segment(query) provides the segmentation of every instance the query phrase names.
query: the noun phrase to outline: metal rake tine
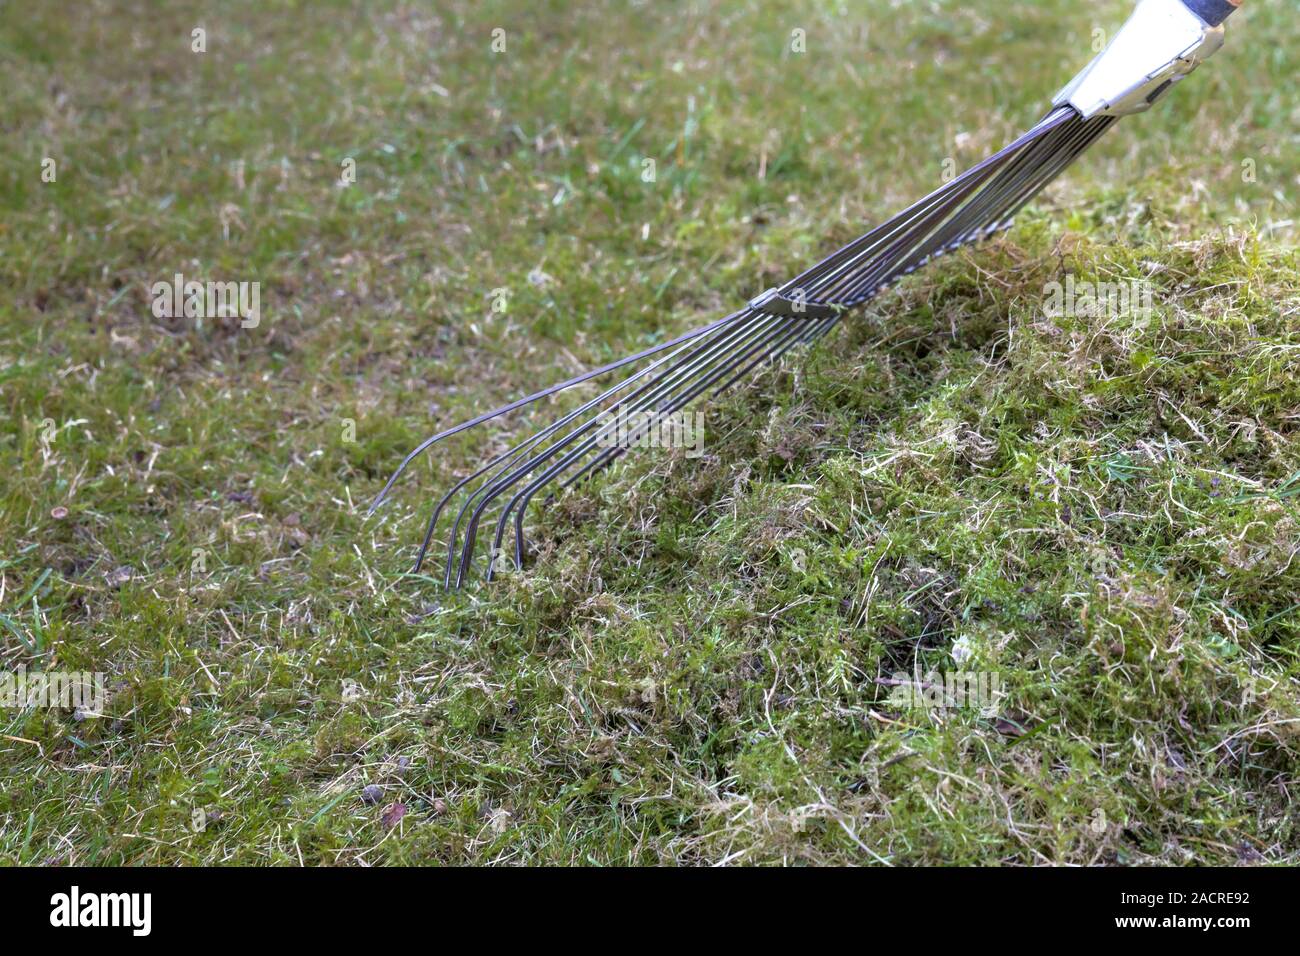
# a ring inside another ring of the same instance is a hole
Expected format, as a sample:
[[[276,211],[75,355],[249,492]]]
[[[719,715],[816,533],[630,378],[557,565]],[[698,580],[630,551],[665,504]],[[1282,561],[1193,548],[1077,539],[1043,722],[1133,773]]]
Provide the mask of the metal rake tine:
[[[477,425],[627,365],[701,335],[744,314],[743,310],[688,332],[666,343],[656,345],[632,355],[589,371],[482,414],[424,440],[406,456],[378,494],[368,510],[368,516],[385,500],[396,480],[413,460],[433,445]]]
[[[953,219],[963,216],[976,207],[1002,183],[1032,162],[1033,157],[1040,154],[1044,143],[1054,140],[1070,127],[1071,116],[1052,112],[1034,128],[1032,141],[1022,137],[1023,148],[992,176],[982,183],[978,192],[964,198],[963,204],[953,206],[946,220],[941,219],[934,224],[930,236],[947,228]],[[883,258],[854,279],[847,296],[852,302],[870,296],[876,289],[928,261],[942,246],[936,242],[932,249],[927,249],[928,237],[920,235],[916,246],[895,256],[893,260]]]
[[[511,499],[498,522],[495,547],[499,548],[505,522],[512,511],[515,515],[516,543],[517,553],[522,532],[522,518],[531,500],[540,489],[590,451],[596,440],[590,437],[584,444],[535,479]],[[661,404],[656,411],[660,413],[670,413],[678,410],[699,395],[730,369],[726,364],[708,369],[689,384],[685,392],[677,393],[665,404]],[[626,446],[616,446],[600,453],[575,474],[564,480],[560,487],[568,487],[595,469],[608,464],[628,450]],[[790,334],[782,331],[790,326],[790,322],[773,329],[769,329],[759,343],[751,345],[751,349],[764,345],[775,337],[783,342]]]
[[[598,426],[605,417],[614,414],[647,389],[662,387],[663,377],[644,383],[637,391],[598,413],[586,422],[574,428],[569,434],[526,462],[509,475],[504,476],[490,486],[479,490],[484,499],[471,515],[462,547],[458,580],[462,579],[468,569],[479,520],[485,507],[503,491],[526,475],[534,471],[587,431]],[[719,342],[705,341],[697,344],[699,351],[688,354],[681,359],[686,365],[671,366],[660,374],[669,377],[678,375],[705,356],[713,355],[720,346]],[[751,327],[745,323],[737,323],[719,339],[723,344],[733,337],[747,335]],[[456,534],[453,530],[453,548]],[[453,560],[449,550],[449,562]],[[462,507],[462,516],[467,507]]]
[[[732,375],[730,379],[715,388],[713,392],[715,396],[726,390],[749,373],[760,364],[764,362],[774,363],[790,346],[794,344],[808,332],[808,326],[827,321],[822,320],[809,321],[805,320],[790,325],[781,339],[774,343],[768,352],[756,356]]]
[[[980,192],[964,205],[919,248],[916,255],[923,260],[952,250],[977,235],[981,226],[996,218],[990,212],[997,209],[1000,203],[1034,178],[1044,158],[1052,155],[1079,132],[1072,124],[1066,122],[1028,148],[984,187]]]
[[[1016,215],[1038,192],[1070,166],[1085,151],[1114,125],[1115,121],[1114,117],[1105,117],[1088,121],[1091,125],[1089,135],[1076,151],[1060,158],[1056,167],[1046,174],[1043,183],[1032,192],[1020,198],[1018,202],[1008,209],[998,227],[1000,229],[1008,228]]]
[[[979,194],[1005,174],[1007,166],[1033,152],[1043,139],[1055,135],[1061,126],[1066,126],[1070,117],[1051,114],[1027,134],[1016,141],[1017,150],[1005,149],[998,154],[1004,160],[999,165],[988,169],[985,175],[970,184],[971,188],[951,191],[938,197],[937,201],[928,208],[900,225],[890,246],[853,273],[838,280],[830,294],[854,303],[868,297],[888,281],[895,268],[926,235],[941,226],[954,209]]]
[[[826,319],[801,322],[800,325],[808,327],[808,332],[796,326],[782,337],[767,351],[726,382],[713,388],[713,396],[719,395],[742,377],[760,362],[774,363],[791,348],[814,340],[838,323],[841,318],[837,315]],[[606,454],[610,457],[607,461],[596,460],[589,464],[581,471],[563,482],[561,488],[577,483],[589,469],[607,464],[627,451],[625,447],[610,449]],[[664,410],[671,413],[683,407],[710,387],[711,382],[706,382],[698,387],[694,387]]]
[[[501,470],[510,466],[502,459],[515,458],[591,408],[599,404],[642,377],[651,373],[660,366],[670,361],[684,349],[690,348],[701,336],[696,334],[691,340],[680,345],[676,351],[628,377],[519,444],[456,485],[439,503],[430,519],[424,542],[417,557],[416,571],[421,567],[442,509],[455,492],[497,464],[501,464]],[[714,330],[744,314],[743,310],[702,328],[702,330]],[[459,525],[468,502],[461,509],[454,525],[449,548],[453,551]],[[455,556],[449,552],[446,586],[450,586],[450,568]],[[478,492],[471,494],[471,501]]]
[[[548,433],[562,426],[567,419],[563,418],[551,426],[527,440],[518,444],[457,483],[446,493],[433,510],[412,573],[418,573],[422,567],[439,517],[447,502],[463,487],[505,459],[516,457],[533,444],[545,438]],[[603,400],[635,379],[634,376],[610,389],[590,401],[568,417],[576,416],[584,409]],[[652,369],[667,359],[661,359],[648,368]],[[449,586],[450,582],[446,580],[444,585]]]
[[[1069,110],[1051,112],[1032,129],[998,152],[965,171],[952,181],[935,190],[858,239],[847,244],[782,287],[783,292],[804,289],[824,290],[855,263],[864,261],[865,253],[878,247],[883,238],[893,234],[931,209],[946,202],[954,192],[968,188],[973,180],[981,180],[994,172],[1008,157],[1017,153],[1036,138],[1068,118]]]
[[[931,195],[928,200],[899,215],[895,216],[874,233],[872,242],[865,245],[827,274],[804,285],[795,285],[793,289],[800,289],[822,301],[840,301],[844,287],[864,270],[873,267],[884,253],[894,249],[921,225],[930,221],[952,201],[954,196],[963,196],[976,189],[990,176],[995,175],[996,167],[987,167],[978,176],[966,179],[958,185],[956,180],[946,188]]]
[[[985,211],[981,229],[1004,220],[1011,209],[1030,200],[1060,174],[1070,161],[1088,147],[1096,137],[1097,131],[1086,122],[1082,122],[1058,143],[1044,143],[1040,154],[1032,166],[1003,186]]]
[[[869,293],[873,289],[897,280],[913,271],[943,252],[950,251],[969,241],[977,234],[973,228],[965,232],[964,239],[944,245],[943,240],[935,241],[933,236],[927,239],[906,255],[892,263],[882,263],[872,272],[860,279],[851,294],[855,296]],[[1025,181],[1013,177],[1008,185],[1012,196],[1017,196],[1022,188],[1031,196],[1054,175],[1050,167],[1045,173],[1033,172],[1039,168],[1038,158],[1043,155],[1049,155],[1055,151],[1056,144],[1042,139],[1031,152],[1035,154],[1025,168]],[[1061,143],[1070,143],[1079,132],[1067,127]],[[998,189],[997,184],[990,184],[989,189]],[[1054,135],[1062,130],[1053,130]]]
[[[758,315],[752,325],[747,323],[732,330],[728,336],[711,345],[707,352],[695,356],[654,383],[649,395],[637,395],[635,406],[630,395],[625,410],[639,413],[647,411],[657,402],[661,403],[664,391],[675,386],[680,379],[688,380],[705,373],[721,358],[752,334],[761,338],[773,325],[772,317]],[[586,431],[599,425],[596,432],[526,486],[527,496],[523,499],[525,507],[532,494],[590,452],[618,423],[616,409],[607,409],[580,429],[570,434],[561,445],[547,450],[546,460]],[[521,500],[521,491],[509,500],[498,521],[493,550],[499,552],[501,536],[510,512]],[[517,523],[516,542],[516,562],[520,560],[522,553],[522,531],[521,523]],[[521,474],[494,490],[493,498],[503,492],[519,478]],[[602,425],[599,420],[606,415],[613,417]],[[544,461],[538,461],[528,472],[535,471]],[[602,455],[606,453],[597,453],[597,461]],[[522,507],[519,514],[522,521]]]
[[[929,229],[942,220],[951,204],[970,195],[997,173],[998,164],[983,167],[979,176],[964,179],[959,187],[935,191],[927,203],[891,219],[873,244],[865,248],[832,275],[813,286],[816,295],[828,301],[845,301],[848,290],[862,283],[863,277],[879,271],[883,265],[903,254]],[[958,180],[954,180],[948,187],[954,187]]]
[[[892,231],[897,223],[907,221],[934,204],[942,202],[947,194],[966,185],[970,180],[982,177],[1005,160],[1007,155],[1015,153],[1051,126],[1068,118],[1068,110],[1052,112],[1033,128],[995,154],[963,172],[951,182],[940,187],[858,239],[847,244],[788,283],[783,289],[787,291],[796,288],[810,287],[822,281],[823,277],[841,269],[845,262],[861,258],[862,251],[876,244],[882,233]]]
[[[774,362],[791,347],[803,341],[811,341],[819,330],[824,331],[839,319],[835,316],[829,319],[817,320],[803,320],[789,324],[784,330],[777,330],[764,344],[768,348],[725,383],[713,387],[712,395],[719,395],[742,377],[747,371],[763,361]],[[709,380],[692,384],[686,392],[673,396],[672,401],[660,410],[671,413],[678,410],[707,390],[716,380],[716,376]],[[567,487],[577,482],[588,469],[608,463],[595,460],[577,474],[565,480],[560,487]],[[620,447],[608,450],[607,454],[611,460],[620,456],[629,449]],[[742,355],[738,361],[744,361]]]
[[[813,325],[815,321],[795,319],[772,328],[767,336],[749,346],[746,350],[735,354],[734,363],[742,362],[756,351],[763,350],[748,366],[723,385],[715,387],[713,395],[719,394],[756,364],[775,355],[773,351],[799,332],[800,327]],[[721,375],[730,369],[723,367],[712,371],[719,373],[689,383],[683,391],[672,394],[656,411],[661,413],[677,411],[706,390]],[[576,483],[589,471],[603,466],[624,453],[628,448],[616,447],[608,450],[583,468],[580,472],[564,480],[560,487],[564,488]]]

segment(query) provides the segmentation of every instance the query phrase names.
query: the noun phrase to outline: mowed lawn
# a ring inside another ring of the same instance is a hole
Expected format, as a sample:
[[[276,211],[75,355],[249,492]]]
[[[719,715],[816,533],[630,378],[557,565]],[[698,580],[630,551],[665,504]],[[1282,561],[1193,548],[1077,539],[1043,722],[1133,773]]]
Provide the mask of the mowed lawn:
[[[915,275],[820,343],[752,376],[705,411],[705,455],[646,449],[528,518],[535,555],[525,572],[446,595],[435,577],[407,575],[432,499],[577,397],[501,420],[426,457],[373,518],[365,507],[415,442],[476,413],[723,315],[939,185],[1027,128],[1132,7],[1127,0],[819,3],[9,0],[0,29],[0,672],[102,671],[110,697],[102,717],[43,707],[0,708],[0,861],[27,864],[843,863],[1300,864],[1300,285],[1293,218],[1300,189],[1300,34],[1290,0],[1251,0],[1229,24],[1227,47],[1147,115],[1127,118],[999,239]],[[175,277],[260,283],[260,320],[154,315],[152,286]],[[961,670],[998,675],[997,708],[934,709],[898,701],[891,675]],[[1063,280],[1145,282],[1150,314],[1045,316],[1044,289]]]

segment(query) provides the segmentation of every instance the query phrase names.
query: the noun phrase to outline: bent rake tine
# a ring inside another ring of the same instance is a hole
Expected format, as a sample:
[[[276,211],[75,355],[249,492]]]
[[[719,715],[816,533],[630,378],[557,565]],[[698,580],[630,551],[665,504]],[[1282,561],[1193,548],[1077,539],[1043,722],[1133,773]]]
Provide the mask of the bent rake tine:
[[[744,314],[745,309],[683,334],[666,343],[662,343],[544,389],[488,412],[437,434],[423,441],[404,458],[370,506],[367,514],[373,514],[374,510],[385,500],[393,485],[414,458],[442,440],[514,410],[652,355],[704,334]]]
[[[521,551],[519,537],[522,533],[522,517],[529,503],[538,490],[591,450],[599,439],[594,436],[587,439],[584,444],[535,479],[508,502],[498,523],[494,545],[498,551],[505,523],[510,511],[516,510],[516,555]],[[675,396],[665,404],[661,404],[657,411],[670,413],[677,410],[728,371],[728,367],[725,365],[708,369],[700,379],[687,386],[686,392]],[[566,480],[561,487],[567,487],[594,469],[602,467],[620,456],[628,449],[624,446],[616,446],[600,453],[577,473]],[[769,327],[751,349],[760,347],[774,336],[783,335],[788,337],[785,324],[774,328]]]
[[[450,497],[467,484],[504,459],[515,458],[594,406],[599,404],[665,363],[673,360],[683,350],[695,347],[692,343],[701,338],[707,339],[709,333],[745,314],[743,310],[699,330],[670,355],[660,359],[597,396],[526,441],[520,443],[460,482],[442,498],[431,517],[425,540],[418,555],[415,568],[417,572],[422,565],[438,516]],[[469,502],[458,513],[453,529],[452,548],[453,552],[456,533]],[[446,586],[450,587],[450,567],[455,555],[449,553]],[[500,471],[510,467],[507,460],[501,466]],[[481,489],[471,495],[470,501],[480,493]]]
[[[610,429],[618,426],[617,409],[633,400],[637,395],[629,395],[617,406],[606,409],[547,450],[507,479],[503,479],[483,504],[496,497],[518,478],[535,470],[589,429],[601,425],[595,434],[585,439],[577,449],[569,452],[558,464],[552,466],[541,476],[527,486],[534,491],[588,452]],[[639,412],[647,410],[650,404],[659,400],[659,393],[684,375],[688,380],[698,374],[701,368],[707,369],[716,359],[717,355],[728,347],[727,336],[742,339],[753,334],[764,335],[763,323],[771,327],[769,317],[759,316],[757,325],[742,324],[734,328],[718,343],[711,343],[704,354],[690,357],[683,366],[665,372],[663,378],[653,383],[647,383],[637,394],[649,387],[655,389],[648,398],[644,398],[635,410]],[[493,551],[499,552],[501,531],[511,508],[521,497],[517,493],[507,505],[499,523]],[[481,505],[475,513],[467,539],[474,537],[478,517],[482,509]],[[520,563],[522,556],[522,542],[516,538],[516,564]],[[468,569],[462,547],[461,578]],[[613,416],[613,420],[599,424],[606,415]]]

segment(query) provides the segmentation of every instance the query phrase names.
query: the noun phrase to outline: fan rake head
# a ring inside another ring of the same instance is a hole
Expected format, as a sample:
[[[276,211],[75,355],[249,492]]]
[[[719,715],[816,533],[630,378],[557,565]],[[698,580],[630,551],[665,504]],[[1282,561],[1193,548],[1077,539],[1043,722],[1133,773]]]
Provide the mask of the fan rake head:
[[[1009,225],[1016,212],[1106,130],[1112,118],[1085,119],[1068,105],[1055,108],[1025,135],[870,232],[848,244],[792,280],[751,300],[744,308],[656,346],[549,387],[429,437],[408,454],[371,505],[371,513],[386,499],[398,478],[415,458],[449,437],[583,383],[627,368],[623,378],[540,430],[527,436],[456,483],[434,504],[413,569],[419,572],[428,556],[440,523],[448,524],[443,581],[448,588],[461,587],[470,573],[485,519],[490,540],[486,579],[508,566],[522,568],[525,554],[524,520],[529,508],[613,463],[659,421],[677,413],[696,400],[725,391],[763,363],[774,362],[795,346],[813,342],[835,327],[847,311],[866,302],[893,283],[931,261],[965,245],[986,239]]]
[[[831,330],[846,312],[865,303],[893,283],[935,259],[1006,229],[1020,209],[1104,134],[1119,116],[1144,111],[1224,44],[1224,22],[1241,0],[1142,0],[1109,45],[1055,97],[1053,109],[1014,142],[778,288],[769,289],[740,310],[658,345],[512,402],[426,439],[407,456],[370,506],[373,513],[411,462],[442,439],[611,372],[628,369],[623,380],[516,444],[455,484],[434,506],[414,567],[420,571],[444,515],[449,522],[444,585],[460,587],[470,572],[483,518],[494,513],[487,578],[504,566],[523,567],[525,514],[541,492],[551,495],[609,465],[639,440],[644,431],[698,399],[725,391],[761,363],[774,362],[793,347],[816,340]],[[513,524],[512,552],[501,550]],[[623,426],[629,419],[641,423],[629,432]]]

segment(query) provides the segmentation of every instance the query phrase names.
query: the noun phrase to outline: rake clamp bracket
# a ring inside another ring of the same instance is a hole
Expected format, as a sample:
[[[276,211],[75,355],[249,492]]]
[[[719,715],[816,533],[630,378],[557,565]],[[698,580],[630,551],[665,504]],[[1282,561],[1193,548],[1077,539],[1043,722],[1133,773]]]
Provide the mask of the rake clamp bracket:
[[[772,287],[747,302],[750,309],[765,315],[791,317],[812,320],[821,320],[830,318],[844,311],[844,307],[836,304],[807,301],[801,293],[792,298],[782,295],[776,287]]]

